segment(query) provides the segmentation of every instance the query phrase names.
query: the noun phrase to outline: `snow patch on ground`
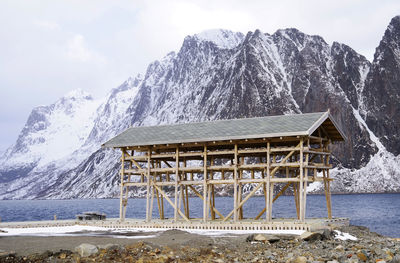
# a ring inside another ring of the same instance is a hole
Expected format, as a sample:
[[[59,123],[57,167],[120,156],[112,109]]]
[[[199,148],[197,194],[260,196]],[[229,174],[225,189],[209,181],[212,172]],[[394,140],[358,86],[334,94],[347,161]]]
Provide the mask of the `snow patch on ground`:
[[[155,235],[144,235],[139,236],[123,235],[125,233],[136,233],[161,232],[171,230],[167,228],[139,228],[117,229],[102,227],[89,226],[73,225],[74,226],[50,227],[22,228],[2,228],[1,230],[6,233],[0,232],[0,237],[5,236],[48,236],[72,234],[77,235],[94,235],[99,232],[106,232],[108,236],[120,237],[125,238],[125,237],[132,238],[149,238],[157,236]],[[210,236],[225,236],[231,234],[239,235],[259,233],[264,234],[283,234],[300,235],[305,232],[302,230],[203,230],[187,229],[183,231],[195,234]]]
[[[334,230],[334,231],[336,234],[335,238],[337,239],[344,240],[352,240],[354,241],[359,240],[357,238],[353,236],[348,233],[342,232],[338,230]]]

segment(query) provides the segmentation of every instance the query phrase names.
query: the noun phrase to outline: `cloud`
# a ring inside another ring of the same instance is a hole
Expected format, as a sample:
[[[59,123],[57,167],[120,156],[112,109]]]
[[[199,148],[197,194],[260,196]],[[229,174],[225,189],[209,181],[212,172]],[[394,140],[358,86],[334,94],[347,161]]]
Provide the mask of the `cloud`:
[[[67,51],[67,54],[66,54],[69,59],[74,60],[81,62],[87,62],[92,61],[96,62],[105,63],[106,59],[102,56],[95,52],[90,50],[87,46],[87,44],[83,36],[79,34],[75,34],[71,39],[69,39],[66,47]]]
[[[48,30],[55,30],[60,29],[60,25],[54,22],[41,20],[38,20],[34,22],[35,25],[41,28]]]

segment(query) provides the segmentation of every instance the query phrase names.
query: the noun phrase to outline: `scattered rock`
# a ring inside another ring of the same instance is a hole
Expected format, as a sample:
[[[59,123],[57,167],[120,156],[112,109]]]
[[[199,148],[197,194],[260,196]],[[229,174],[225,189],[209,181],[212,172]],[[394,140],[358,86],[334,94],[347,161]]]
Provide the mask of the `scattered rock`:
[[[395,255],[397,256],[394,256],[391,262],[392,263],[400,263],[400,255]],[[400,254],[400,251],[399,252]]]
[[[102,249],[107,250],[111,250],[120,249],[121,247],[121,246],[117,244],[113,244],[109,243],[110,244],[103,245],[99,245],[97,246],[100,251]]]
[[[264,242],[268,239],[262,234],[256,234],[254,237],[254,241]]]
[[[280,240],[282,239],[278,236],[274,235],[266,235],[266,238],[269,243],[274,243],[279,241]]]
[[[359,253],[358,251],[357,256],[361,261],[366,262],[368,258],[367,257],[365,254],[366,253],[360,252]]]
[[[335,250],[342,251],[343,252],[344,251],[344,247],[341,245],[339,245],[335,247]]]
[[[303,256],[301,256],[297,257],[294,261],[291,262],[296,263],[307,263],[307,258]]]
[[[98,253],[98,248],[92,244],[84,243],[79,246],[75,248],[75,251],[82,257],[87,257],[92,255]]]
[[[16,253],[13,251],[0,251],[0,260],[2,263],[4,258],[5,259],[12,257],[15,257]]]
[[[322,233],[323,240],[329,240],[333,238],[334,238],[335,234],[336,233],[328,229],[323,229],[321,235]]]
[[[300,235],[300,239],[307,241],[312,241],[321,240],[323,239],[323,235],[321,233],[317,232],[304,232],[304,233]]]

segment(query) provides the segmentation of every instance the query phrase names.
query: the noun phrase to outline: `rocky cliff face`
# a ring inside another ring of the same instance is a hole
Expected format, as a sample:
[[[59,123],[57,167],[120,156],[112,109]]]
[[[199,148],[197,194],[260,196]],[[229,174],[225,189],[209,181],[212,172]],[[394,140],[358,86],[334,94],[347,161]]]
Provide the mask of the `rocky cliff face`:
[[[333,159],[338,168],[332,172],[337,179],[333,186],[333,192],[380,192],[400,190],[399,173],[399,120],[396,116],[399,111],[399,70],[400,20],[397,16],[391,22],[378,48],[372,64],[362,56],[346,45],[334,42],[331,46],[319,36],[311,36],[294,29],[279,30],[272,35],[256,30],[245,35],[224,30],[214,30],[186,37],[180,50],[150,64],[144,76],[129,79],[119,87],[115,89],[91,111],[90,120],[85,122],[89,127],[79,134],[79,141],[70,151],[46,161],[47,153],[41,152],[33,159],[10,169],[9,163],[18,163],[16,152],[21,152],[21,156],[28,154],[35,143],[24,130],[15,146],[11,147],[1,159],[1,172],[0,198],[56,198],[107,197],[118,196],[118,151],[98,149],[102,143],[130,126],[151,125],[220,119],[321,111],[330,110],[348,138],[347,143],[335,145],[333,149]],[[45,131],[60,120],[47,117],[54,110],[50,107],[45,114],[39,114],[34,110],[26,125],[27,130],[37,129]],[[315,185],[309,188],[318,191],[319,186]],[[48,136],[43,136],[43,141],[48,141]],[[58,144],[63,145],[63,140],[59,139]],[[142,195],[140,191],[132,195]]]
[[[367,124],[374,133],[389,151],[396,155],[400,154],[400,138],[399,134],[400,126],[400,38],[400,17],[398,16],[392,19],[377,49],[365,83],[365,87],[362,91],[362,96],[364,104],[360,111]]]

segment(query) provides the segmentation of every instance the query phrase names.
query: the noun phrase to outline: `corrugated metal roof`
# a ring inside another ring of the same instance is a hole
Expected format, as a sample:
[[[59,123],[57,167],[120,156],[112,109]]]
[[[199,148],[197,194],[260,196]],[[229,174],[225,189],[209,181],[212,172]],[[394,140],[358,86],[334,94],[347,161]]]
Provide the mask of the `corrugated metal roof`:
[[[243,139],[266,138],[286,136],[311,135],[323,122],[329,118],[335,123],[328,112],[313,113],[262,117],[225,120],[169,125],[152,126],[142,127],[132,127],[113,138],[102,145],[104,147],[115,147],[138,146],[168,144],[180,143],[201,142]],[[344,137],[336,125],[337,133],[332,140],[344,140]]]

